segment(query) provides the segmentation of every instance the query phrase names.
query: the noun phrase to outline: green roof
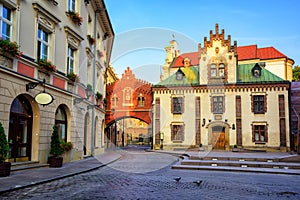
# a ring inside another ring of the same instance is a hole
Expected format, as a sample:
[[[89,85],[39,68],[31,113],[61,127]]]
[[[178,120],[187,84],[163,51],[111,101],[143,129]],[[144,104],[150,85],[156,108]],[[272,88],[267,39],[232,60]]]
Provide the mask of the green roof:
[[[185,68],[179,68],[177,72],[172,75],[164,80],[156,84],[155,86],[181,86],[198,85],[199,83],[199,77],[198,68],[196,67],[187,67]],[[176,73],[183,73],[184,76],[183,77],[181,80],[177,80],[176,75]]]
[[[239,64],[237,70],[237,83],[250,83],[269,82],[284,82],[285,80],[272,73],[266,69],[262,67],[258,66],[260,65],[256,63],[251,63],[253,64]],[[261,71],[261,72],[260,76],[254,76],[253,71],[254,68],[260,69]]]

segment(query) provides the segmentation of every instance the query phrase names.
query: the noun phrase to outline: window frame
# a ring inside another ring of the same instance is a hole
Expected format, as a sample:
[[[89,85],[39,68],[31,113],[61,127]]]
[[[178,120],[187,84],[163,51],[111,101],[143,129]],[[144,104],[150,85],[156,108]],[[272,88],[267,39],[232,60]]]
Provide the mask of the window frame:
[[[223,96],[217,95],[219,96],[212,96],[212,112],[216,114],[220,114],[224,113],[225,109],[224,105],[225,107],[224,100],[225,100],[224,96]],[[221,104],[221,111],[220,109],[219,105],[220,106]],[[221,100],[221,101],[218,100],[222,99]],[[216,98],[216,102],[215,100]]]
[[[37,38],[37,58],[39,59],[43,59],[48,60],[49,58],[49,52],[50,46],[49,42],[50,38],[50,34],[42,28],[39,25],[38,29]],[[46,54],[43,54],[43,47],[46,47]],[[47,41],[41,36],[44,35],[44,33],[46,37],[47,35]]]
[[[184,123],[173,123],[169,126],[171,126],[171,141],[174,142],[182,142],[184,141],[185,133],[185,127]]]
[[[265,114],[267,111],[267,101],[266,94],[252,94],[252,112],[255,114]]]
[[[224,79],[225,77],[225,67],[226,69],[225,63],[221,62],[223,63],[211,63],[210,66],[210,78],[215,79]],[[222,75],[220,75],[221,73],[222,71]]]
[[[265,143],[269,142],[268,141],[268,124],[266,123],[253,123],[252,126],[252,142],[254,142],[258,144]],[[262,137],[262,133],[263,135],[263,140]]]
[[[67,73],[71,73],[72,71],[74,74],[75,58],[75,51],[77,50],[73,49],[70,45],[68,45],[67,56]]]
[[[58,130],[59,138],[61,141],[67,142],[67,133],[68,129],[67,131],[68,123],[67,114],[65,108],[61,105],[56,109],[55,116],[55,126],[57,126]],[[56,116],[59,110],[60,110],[63,115],[64,115],[65,119],[66,120],[60,120],[56,119]],[[62,129],[61,130],[59,126],[56,125],[60,124],[61,124],[65,126],[64,134],[65,134],[63,139],[62,137],[62,131],[61,133]]]
[[[7,39],[11,41],[12,39],[13,20],[13,10],[4,5],[0,3],[0,25],[1,37],[5,40]],[[4,7],[6,9],[11,13],[9,13],[10,19],[4,17],[3,14],[4,12],[3,11]],[[5,32],[6,33],[4,36],[3,33],[3,25],[5,22],[6,26],[9,26],[9,31],[7,31],[7,28]],[[8,35],[7,32],[8,32],[9,32]]]
[[[172,100],[171,105],[171,109],[173,114],[182,114],[184,110],[183,107],[184,109],[183,105],[184,107],[184,102],[182,101],[184,101],[183,97],[172,97],[171,102]]]
[[[68,11],[71,11],[76,12],[76,0],[68,0]]]

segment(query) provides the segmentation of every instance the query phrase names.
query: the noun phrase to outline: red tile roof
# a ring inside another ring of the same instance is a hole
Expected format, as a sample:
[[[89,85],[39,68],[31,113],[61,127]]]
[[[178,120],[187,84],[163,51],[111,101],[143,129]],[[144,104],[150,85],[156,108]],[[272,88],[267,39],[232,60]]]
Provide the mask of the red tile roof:
[[[198,53],[199,52],[191,52],[189,53],[184,53],[179,56],[173,60],[172,65],[171,63],[171,67],[181,67],[185,66],[183,65],[183,61],[185,58],[189,58],[191,61],[191,66],[194,66],[199,64]]]
[[[257,45],[251,45],[249,46],[243,46],[237,47],[238,59],[239,60],[259,59],[263,60],[266,59],[285,58],[287,58],[287,56],[280,52],[276,49],[273,47],[271,47],[257,48]]]

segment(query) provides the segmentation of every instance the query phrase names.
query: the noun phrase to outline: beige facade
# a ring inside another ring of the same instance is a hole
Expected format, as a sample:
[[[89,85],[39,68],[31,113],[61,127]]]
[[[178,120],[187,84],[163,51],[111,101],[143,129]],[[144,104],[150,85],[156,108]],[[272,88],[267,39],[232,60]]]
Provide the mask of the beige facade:
[[[250,149],[270,151],[287,151],[290,147],[289,110],[289,80],[286,71],[285,78],[281,78],[280,69],[278,76],[268,70],[272,62],[271,58],[265,67],[259,62],[238,62],[237,43],[231,44],[231,36],[226,41],[223,30],[219,33],[217,24],[215,35],[210,31],[210,39],[204,38],[204,47],[199,46],[196,65],[192,63],[191,54],[183,54],[174,57],[168,68],[164,65],[164,73],[163,80],[152,87],[154,100],[153,141],[156,146],[163,144],[163,149],[172,149],[196,147],[202,146],[207,150],[224,150],[228,151],[237,146],[242,149]],[[284,69],[286,63],[280,63],[275,59],[274,63]],[[167,51],[167,61],[171,53]],[[172,40],[171,46],[175,43]],[[186,61],[191,62],[186,65]]]
[[[80,159],[87,155],[96,155],[102,153],[104,148],[105,111],[101,102],[97,102],[94,95],[97,91],[105,96],[106,69],[110,59],[114,34],[103,0],[88,1],[74,0],[61,1],[49,0],[38,1],[0,0],[0,6],[9,14],[8,18],[2,13],[1,19],[6,21],[10,27],[6,33],[9,40],[17,43],[23,53],[21,57],[15,57],[3,52],[3,47],[0,57],[0,88],[1,92],[0,101],[0,120],[4,127],[9,139],[11,150],[11,161],[17,161],[31,160],[46,163],[49,155],[50,143],[50,138],[55,124],[60,123],[60,132],[62,139],[73,144],[73,149],[65,155],[64,163]],[[36,102],[35,96],[43,90],[53,96],[54,100],[49,105],[43,106]],[[38,60],[44,58],[56,66],[56,71],[47,71],[38,64]],[[92,86],[92,94],[88,99],[85,92],[89,84]],[[73,73],[78,76],[72,81],[67,75]],[[18,122],[20,124],[21,136],[16,133]],[[31,83],[39,83],[33,88],[25,89]],[[22,139],[22,144],[16,145],[20,141]],[[45,84],[41,83],[45,78]],[[22,111],[25,117],[23,120]],[[2,34],[2,38],[7,37]]]

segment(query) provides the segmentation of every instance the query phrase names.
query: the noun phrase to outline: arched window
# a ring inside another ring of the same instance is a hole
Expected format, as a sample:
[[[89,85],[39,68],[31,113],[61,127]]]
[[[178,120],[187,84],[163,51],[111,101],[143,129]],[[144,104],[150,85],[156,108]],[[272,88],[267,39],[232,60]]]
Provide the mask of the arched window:
[[[67,119],[66,112],[63,106],[61,104],[57,109],[55,115],[55,125],[56,125],[58,129],[59,135],[60,140],[67,142]]]

